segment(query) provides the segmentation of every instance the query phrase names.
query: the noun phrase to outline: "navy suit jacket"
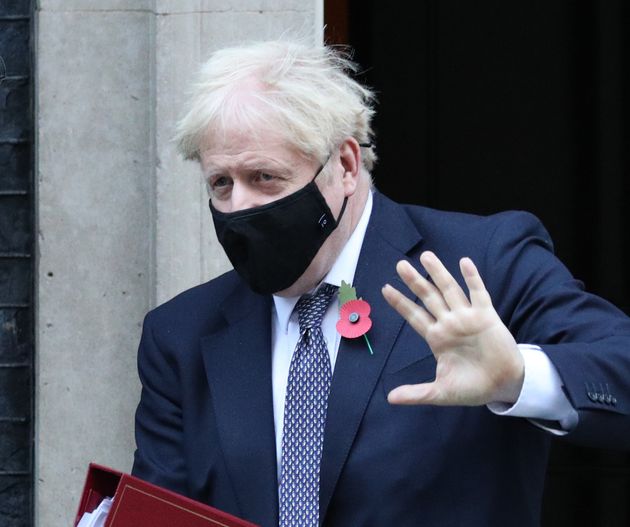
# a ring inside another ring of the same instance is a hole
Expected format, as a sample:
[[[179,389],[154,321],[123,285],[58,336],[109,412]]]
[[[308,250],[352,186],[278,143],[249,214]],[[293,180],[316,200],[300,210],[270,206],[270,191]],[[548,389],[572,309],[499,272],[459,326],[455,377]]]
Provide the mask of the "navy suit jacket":
[[[320,517],[325,526],[533,526],[539,523],[541,497],[551,436],[524,419],[496,416],[484,407],[391,406],[386,395],[395,386],[434,379],[436,363],[428,346],[383,299],[380,290],[386,282],[405,289],[395,273],[395,262],[405,258],[418,268],[418,255],[425,250],[433,250],[462,284],[457,261],[467,255],[477,264],[497,311],[518,342],[541,345],[559,371],[567,394],[579,414],[579,425],[567,437],[586,444],[626,449],[630,443],[630,321],[606,301],[584,292],[581,285],[553,255],[550,238],[537,220],[527,213],[511,212],[483,217],[398,205],[377,193],[354,280],[358,294],[371,304],[373,325],[368,335],[375,355],[369,353],[363,339],[342,339],[332,381],[321,466]],[[233,271],[185,292],[146,315],[138,360],[143,389],[136,417],[136,452],[133,474],[267,527],[278,525],[278,507],[271,369],[271,297],[253,294]]]

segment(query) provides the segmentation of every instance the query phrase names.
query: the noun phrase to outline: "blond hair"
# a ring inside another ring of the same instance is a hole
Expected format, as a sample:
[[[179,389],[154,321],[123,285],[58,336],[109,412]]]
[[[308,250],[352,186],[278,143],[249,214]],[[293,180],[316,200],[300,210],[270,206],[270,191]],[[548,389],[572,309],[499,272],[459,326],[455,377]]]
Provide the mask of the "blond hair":
[[[187,159],[200,159],[200,149],[207,146],[208,135],[223,134],[236,122],[247,127],[255,135],[264,123],[264,131],[273,130],[302,153],[323,160],[348,137],[353,137],[361,144],[371,144],[373,140],[371,124],[375,99],[373,92],[350,77],[358,68],[345,51],[330,46],[305,44],[293,41],[265,41],[216,51],[201,68],[185,114],[178,124],[175,139],[183,156]],[[363,149],[363,167],[370,171],[376,159],[373,147]]]

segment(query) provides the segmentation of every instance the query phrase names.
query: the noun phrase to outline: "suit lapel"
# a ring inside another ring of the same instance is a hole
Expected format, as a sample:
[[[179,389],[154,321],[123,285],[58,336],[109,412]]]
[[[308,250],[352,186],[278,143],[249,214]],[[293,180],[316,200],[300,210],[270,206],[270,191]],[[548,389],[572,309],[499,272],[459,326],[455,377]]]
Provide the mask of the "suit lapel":
[[[242,283],[223,303],[222,309],[226,322],[225,326],[201,339],[202,351],[223,452],[242,515],[261,525],[278,525],[277,474],[271,369],[271,298],[254,294]],[[337,482],[380,374],[404,322],[386,303],[380,291],[382,286],[388,282],[397,287],[402,285],[395,272],[395,264],[420,243],[420,236],[413,224],[399,206],[377,193],[374,197],[374,206],[362,248],[354,280],[358,295],[370,303],[373,326],[368,335],[375,355],[370,355],[364,339],[342,339],[333,376],[327,416],[320,480],[320,518],[324,518]]]
[[[242,284],[227,298],[222,307],[227,323],[225,327],[202,339],[203,358],[209,383],[214,411],[221,440],[221,446],[243,516],[262,525],[277,525],[277,471],[274,427],[271,370],[271,307],[270,298],[254,294]]]
[[[363,244],[353,284],[357,290],[357,295],[370,303],[373,325],[367,335],[375,355],[370,355],[364,338],[352,339],[342,339],[334,370],[326,422],[324,445],[320,475],[320,518],[323,520],[343,466],[348,455],[366,409],[382,370],[404,321],[386,302],[381,293],[382,286],[389,282],[397,288],[404,287],[395,272],[395,264],[420,243],[420,234],[400,207],[375,192],[373,210]]]

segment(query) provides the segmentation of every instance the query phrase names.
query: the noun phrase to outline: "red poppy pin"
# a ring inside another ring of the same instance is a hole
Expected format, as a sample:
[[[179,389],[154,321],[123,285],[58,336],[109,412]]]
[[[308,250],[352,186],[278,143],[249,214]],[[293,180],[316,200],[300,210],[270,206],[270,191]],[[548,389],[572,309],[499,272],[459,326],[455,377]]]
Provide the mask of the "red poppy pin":
[[[339,313],[340,317],[336,325],[337,331],[344,337],[353,339],[363,336],[367,344],[370,354],[374,354],[372,348],[366,334],[372,326],[372,322],[369,316],[371,309],[370,305],[364,300],[357,298],[356,289],[342,280],[338,295],[340,308]]]

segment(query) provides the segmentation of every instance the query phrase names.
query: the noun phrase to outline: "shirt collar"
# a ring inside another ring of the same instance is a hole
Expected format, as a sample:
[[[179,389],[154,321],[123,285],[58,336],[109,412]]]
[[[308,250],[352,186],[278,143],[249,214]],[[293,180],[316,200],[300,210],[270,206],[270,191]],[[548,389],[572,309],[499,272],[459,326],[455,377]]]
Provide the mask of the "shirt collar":
[[[350,285],[353,280],[365,234],[371,213],[373,202],[372,192],[369,192],[367,200],[363,211],[358,223],[350,237],[329,271],[322,281],[315,289],[316,290],[322,283],[326,283],[340,287],[343,280]],[[288,326],[290,317],[300,296],[288,297],[281,297],[273,294],[275,310],[279,325],[285,333],[288,332]]]

